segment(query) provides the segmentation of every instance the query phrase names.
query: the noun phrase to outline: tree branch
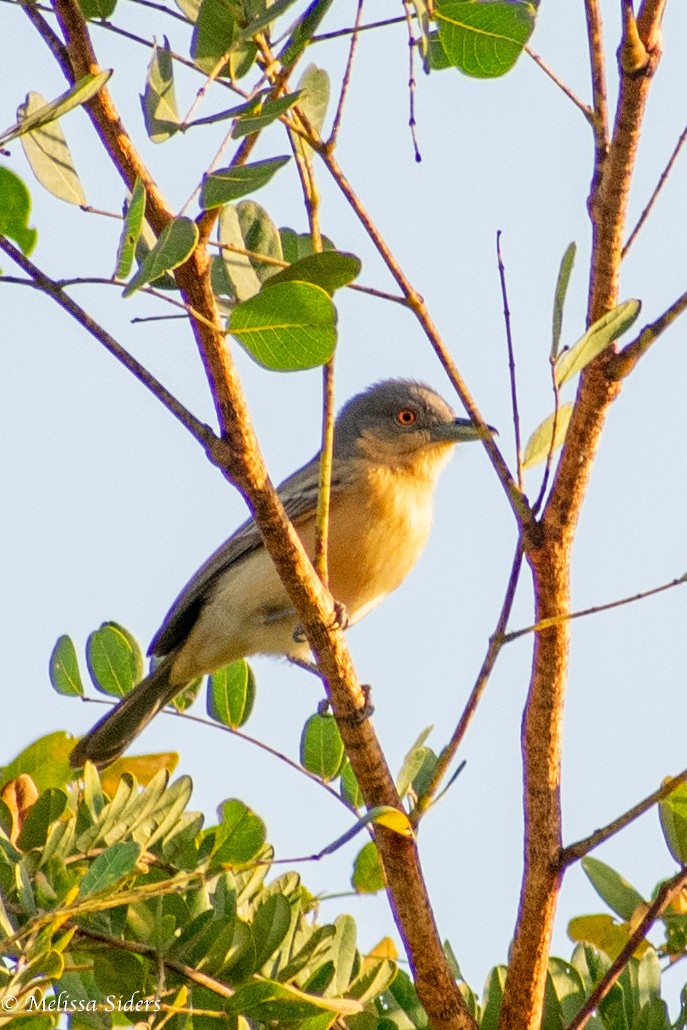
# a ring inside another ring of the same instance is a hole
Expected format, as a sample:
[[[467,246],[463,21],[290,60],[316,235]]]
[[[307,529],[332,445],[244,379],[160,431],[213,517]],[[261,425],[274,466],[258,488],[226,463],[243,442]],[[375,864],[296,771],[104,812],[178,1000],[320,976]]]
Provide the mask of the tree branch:
[[[564,447],[542,517],[539,538],[525,535],[526,556],[534,577],[535,623],[547,622],[549,628],[536,632],[532,674],[523,723],[523,744],[525,828],[525,863],[519,909],[499,1024],[502,1030],[535,1030],[539,1025],[543,1008],[551,936],[561,878],[559,858],[561,849],[560,769],[562,738],[562,717],[568,666],[570,593],[569,572],[574,534],[608,409],[619,392],[619,384],[608,375],[613,356],[606,351],[584,370]],[[585,0],[596,123],[596,149],[589,208],[593,232],[587,319],[590,325],[617,303],[619,272],[628,196],[642,121],[651,79],[661,55],[654,19],[645,16],[639,31],[648,56],[645,67],[629,69],[619,60],[620,85],[613,136],[606,153],[606,107],[601,22],[597,0]],[[622,58],[628,37],[625,31],[618,55]],[[658,17],[659,0],[653,0],[654,15]]]
[[[565,1030],[582,1030],[599,1004],[607,995],[638,947],[644,940],[654,924],[687,883],[687,869],[683,868],[676,876],[664,883],[659,889],[655,898],[648,908],[644,916],[631,935],[626,944],[612,963],[608,970],[586,1000],[583,1006]]]
[[[648,351],[660,336],[687,308],[687,290],[658,318],[653,322],[645,326],[637,338],[626,346],[618,354],[613,356],[610,365],[609,373],[613,378],[620,380],[632,372],[638,362]]]
[[[29,275],[32,283],[54,301],[115,357],[135,378],[145,386],[204,447],[208,446],[211,440],[216,438],[210,428],[199,420],[140,363],[124,348],[78,304],[66,293],[61,285],[50,278],[5,237],[0,234],[0,249],[4,252]]]
[[[495,630],[489,640],[487,651],[475,683],[449,743],[441,751],[430,780],[412,812],[412,821],[415,826],[431,806],[440,785],[463,740],[485,690],[501,649],[506,639],[505,631],[514,601],[523,557],[521,542],[518,542],[502,606]]]
[[[561,868],[568,866],[582,858],[591,851],[633,822],[656,804],[672,794],[678,786],[687,781],[687,768],[675,777],[671,777],[658,789],[617,818],[580,841],[563,848],[560,854],[560,862]]]
[[[273,487],[259,449],[230,349],[226,345],[210,280],[210,260],[202,241],[187,261],[174,271],[184,302],[203,317],[192,319],[192,326],[211,389],[223,439],[209,448],[210,456],[247,499],[271,557],[297,613],[324,678],[346,750],[367,805],[371,807],[382,804],[400,807],[397,791],[369,719],[361,721],[358,713],[367,705],[341,630],[336,627],[334,601],[317,576]],[[374,830],[386,876],[391,906],[414,973],[418,992],[433,1025],[449,1030],[475,1030],[475,1023],[446,962],[422,875],[415,842],[380,826]],[[106,89],[88,104],[89,115],[117,170],[130,188],[140,173],[150,200],[150,222],[159,233],[169,219],[169,211],[125,131]],[[75,0],[53,0],[64,34],[75,78],[98,67],[88,32]]]

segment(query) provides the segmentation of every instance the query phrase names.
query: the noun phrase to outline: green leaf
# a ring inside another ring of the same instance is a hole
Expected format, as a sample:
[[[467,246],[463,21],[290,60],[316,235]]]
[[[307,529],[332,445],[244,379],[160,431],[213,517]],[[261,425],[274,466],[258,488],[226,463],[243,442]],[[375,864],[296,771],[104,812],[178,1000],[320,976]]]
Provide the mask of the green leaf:
[[[303,73],[298,84],[300,95],[298,106],[300,111],[306,116],[311,127],[320,135],[323,126],[329,102],[331,89],[328,73],[314,64],[309,64]],[[294,142],[297,149],[306,154],[311,153],[311,148],[301,137],[295,136]]]
[[[672,1030],[672,1026],[667,1006],[665,1002],[659,998],[653,998],[645,1004],[635,1016],[632,1025],[632,1030]]]
[[[364,804],[364,800],[354,773],[349,760],[346,758],[340,771],[341,782],[340,787],[341,796],[351,805],[356,808],[361,808]]]
[[[221,844],[213,857],[215,863],[234,865],[242,865],[254,859],[261,849],[266,839],[266,828],[262,820],[240,800],[230,799],[221,806],[222,822],[221,826],[222,836]]]
[[[357,977],[348,987],[347,994],[363,1002],[374,1000],[378,995],[387,990],[396,977],[398,970],[396,964],[386,958],[369,967]]]
[[[2,769],[1,789],[7,783],[23,774],[30,776],[40,794],[50,787],[65,785],[73,779],[75,774],[69,763],[69,757],[75,741],[62,730],[42,737],[28,746],[14,759]]]
[[[595,952],[601,953],[610,960],[615,959],[628,942],[629,936],[629,927],[627,923],[619,923],[609,914],[596,914],[577,917],[570,920],[567,931],[571,940],[593,946]]]
[[[240,727],[248,720],[254,704],[256,688],[255,678],[251,668],[245,660],[238,660],[218,670],[210,676],[207,699],[208,716],[225,725],[234,728]]]
[[[114,844],[96,858],[81,881],[79,889],[79,898],[83,899],[95,893],[103,891],[111,887],[130,874],[136,869],[142,850],[141,846],[133,841],[122,841]]]
[[[536,11],[535,5],[524,0],[481,0],[438,0],[434,12],[438,27],[440,40],[447,58],[451,64],[470,76],[484,78],[501,76],[511,69],[520,55],[534,28]]]
[[[243,8],[232,0],[202,0],[195,23],[191,44],[191,56],[197,67],[207,75],[211,75],[220,64],[217,77],[239,78],[247,72],[253,64],[257,51],[256,45],[250,40],[242,40],[237,21],[237,16],[243,18]]]
[[[24,153],[36,178],[47,191],[57,198],[76,205],[84,205],[87,201],[62,130],[58,122],[53,122],[48,126],[43,126],[22,135],[21,142]],[[18,116],[20,120],[28,117],[45,107],[46,99],[36,92],[31,92],[27,95],[25,103],[18,108]]]
[[[135,999],[133,1003],[139,1002],[145,993],[146,973],[146,964],[141,957],[122,950],[114,949],[96,949],[93,954],[93,974],[96,985],[103,995],[122,1000],[123,1005],[127,999]],[[142,1007],[139,1011],[145,1013],[146,1009]]]
[[[670,795],[662,800],[659,805],[659,818],[666,843],[672,855],[680,865],[687,863],[687,784],[680,784]]]
[[[399,970],[394,981],[384,996],[384,1011],[389,1013],[394,1018],[394,1008],[405,1014],[413,1028],[427,1028],[429,1024],[427,1016],[420,1002],[412,980],[404,970]],[[398,1023],[401,1027],[406,1027],[408,1023],[404,1021]]]
[[[290,928],[292,915],[291,905],[288,899],[280,892],[271,896],[257,908],[252,924],[253,935],[256,947],[256,968],[260,969],[277,950],[284,940]]]
[[[32,251],[36,244],[38,236],[37,231],[28,227],[28,223],[31,210],[31,197],[28,189],[21,179],[8,169],[0,166],[0,232],[16,242],[24,254],[28,256]]]
[[[507,966],[498,966],[493,968],[487,977],[483,994],[483,1011],[481,1025],[481,1030],[497,1030],[507,971]]]
[[[310,282],[319,286],[331,295],[336,290],[349,284],[360,274],[361,262],[355,255],[331,250],[313,254],[302,258],[270,276],[266,284],[270,287],[280,282],[295,281]]]
[[[179,130],[179,118],[175,93],[173,63],[169,42],[165,36],[163,46],[154,45],[151,60],[148,67],[144,94],[141,101],[146,130],[152,142],[161,144],[172,136]]]
[[[143,661],[140,649],[129,633],[124,628],[113,622],[107,622],[89,635],[86,647],[87,664],[95,687],[102,692],[111,696],[124,697],[139,682],[143,675]]]
[[[302,733],[300,745],[300,762],[309,772],[313,773],[325,782],[334,779],[338,774],[345,756],[345,749],[334,717],[330,714],[324,715],[315,714],[307,720]]]
[[[286,226],[279,229],[284,260],[291,263],[314,253],[311,233],[299,234]],[[323,235],[322,244],[324,251],[336,249],[332,241]]]
[[[425,72],[444,70],[453,66],[446,53],[442,44],[438,31],[429,32],[427,39],[427,52],[424,67]]]
[[[336,324],[336,310],[327,292],[310,283],[288,282],[270,287],[236,307],[229,319],[228,330],[258,363],[269,369],[280,371],[292,371],[315,367],[326,363],[333,355],[337,339]]]
[[[302,1025],[303,1021],[316,1015],[323,1010],[344,1015],[349,1015],[360,1011],[361,1005],[356,1001],[351,999],[310,995],[291,986],[267,980],[245,983],[237,989],[235,993],[225,1004],[225,1011],[231,1015],[242,1015],[261,1024],[273,1023],[277,1026]]]
[[[562,325],[564,304],[570,277],[576,254],[576,244],[572,241],[568,246],[562,258],[558,275],[554,297],[552,328],[551,360],[555,360],[558,354]]]
[[[297,23],[278,57],[285,68],[290,68],[296,61],[310,42],[334,0],[312,0]]]
[[[220,206],[245,196],[266,185],[278,170],[289,161],[289,156],[280,156],[244,165],[231,166],[205,176],[201,189],[200,204],[203,209],[209,209]]]
[[[641,309],[641,301],[631,299],[619,305],[599,318],[572,347],[561,352],[555,364],[555,374],[556,384],[559,388],[592,361],[595,357],[609,346],[631,326],[638,316]]]
[[[384,889],[386,885],[376,845],[373,840],[365,844],[355,859],[351,881],[353,887],[357,893],[375,893]]]
[[[162,231],[156,243],[143,260],[137,272],[123,292],[124,297],[131,296],[135,291],[182,264],[191,255],[198,241],[198,228],[192,219],[184,217],[173,218]]]
[[[74,643],[68,635],[62,635],[58,639],[54,647],[49,660],[49,675],[52,687],[57,693],[67,696],[83,696],[84,692]]]
[[[221,255],[222,266],[229,282],[233,294],[240,303],[259,293],[261,283],[251,261],[247,255],[222,248]],[[248,249],[241,230],[238,211],[236,207],[228,204],[222,208],[219,219],[218,232],[219,242],[244,249]]]
[[[560,447],[564,442],[573,408],[573,404],[569,402],[560,406],[556,414],[553,413],[541,422],[533,432],[528,440],[524,451],[522,465],[523,469],[528,469],[547,459],[548,455]],[[555,436],[553,430],[555,421]]]
[[[568,1026],[581,1007],[585,999],[585,991],[581,975],[573,966],[561,959],[553,957],[549,961],[548,977],[550,986],[557,1000],[562,1019],[563,1026]]]
[[[298,102],[301,93],[297,91],[256,106],[249,112],[238,118],[231,134],[233,139],[237,139],[254,132],[258,132],[268,126],[279,118]]]
[[[583,869],[596,891],[615,913],[625,920],[629,921],[638,907],[646,904],[645,900],[637,890],[623,877],[609,866],[597,859],[589,856],[583,858],[581,864]]]
[[[397,790],[401,798],[405,796],[416,778],[428,760],[428,755],[432,756],[436,763],[436,757],[431,749],[424,747],[424,743],[434,727],[428,726],[420,735],[406,755],[402,766],[396,781]]]
[[[80,79],[74,86],[51,102],[47,103],[27,117],[22,119],[14,125],[0,134],[0,146],[4,146],[13,139],[50,123],[61,117],[72,109],[85,103],[101,90],[112,74],[112,70],[104,70],[98,73],[90,73]]]
[[[248,250],[279,262],[283,261],[280,233],[264,208],[252,199],[239,201],[236,210],[238,219],[239,237],[242,242],[238,244]],[[253,256],[247,256],[247,260],[255,273],[259,286],[279,271],[280,266]],[[224,265],[231,279],[229,264]],[[235,254],[227,253],[227,258],[235,257]],[[236,297],[241,301],[249,297]]]
[[[130,198],[127,204],[117,255],[115,278],[124,279],[130,274],[132,268],[136,250],[136,246],[142,231],[145,217],[146,196],[144,186],[141,178],[137,176]]]
[[[79,6],[84,17],[88,20],[102,20],[110,18],[116,7],[116,0],[79,0]]]
[[[41,794],[25,816],[17,843],[23,851],[28,851],[36,847],[41,847],[46,843],[49,827],[63,814],[68,800],[66,792],[58,788],[50,788]]]

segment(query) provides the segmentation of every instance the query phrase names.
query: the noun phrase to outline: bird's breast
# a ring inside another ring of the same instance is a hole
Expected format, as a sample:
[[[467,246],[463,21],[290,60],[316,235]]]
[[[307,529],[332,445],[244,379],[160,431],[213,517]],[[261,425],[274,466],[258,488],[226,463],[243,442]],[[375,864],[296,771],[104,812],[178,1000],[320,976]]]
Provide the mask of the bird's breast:
[[[417,561],[427,541],[432,521],[432,485],[400,472],[384,468],[368,469],[363,485],[355,490],[345,490],[333,497],[330,517],[329,554],[330,587],[334,596],[345,605],[351,622],[360,619],[387,595],[398,587]]]

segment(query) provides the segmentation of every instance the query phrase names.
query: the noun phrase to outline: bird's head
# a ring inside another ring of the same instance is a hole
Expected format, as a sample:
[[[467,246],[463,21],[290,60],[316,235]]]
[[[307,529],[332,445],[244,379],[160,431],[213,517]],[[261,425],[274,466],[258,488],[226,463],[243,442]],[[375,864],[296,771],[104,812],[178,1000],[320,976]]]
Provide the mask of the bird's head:
[[[335,425],[335,454],[339,457],[365,457],[380,464],[405,467],[417,474],[427,474],[433,479],[449,457],[452,447],[459,442],[480,439],[486,431],[470,420],[457,417],[447,402],[428,385],[408,380],[388,380],[376,384],[350,400],[340,412]]]

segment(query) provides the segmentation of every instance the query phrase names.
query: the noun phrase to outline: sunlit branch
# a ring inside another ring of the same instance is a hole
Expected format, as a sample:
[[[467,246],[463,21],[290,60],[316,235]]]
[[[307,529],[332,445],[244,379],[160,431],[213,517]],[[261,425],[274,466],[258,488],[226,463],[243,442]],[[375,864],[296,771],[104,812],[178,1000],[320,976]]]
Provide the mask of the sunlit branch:
[[[511,328],[511,324],[504,265],[501,250],[501,230],[498,229],[496,239],[498,268],[503,305],[507,346],[511,403],[514,431],[516,456],[518,475],[518,488],[523,491],[522,462],[521,431],[518,403],[517,386],[514,351]]]
[[[658,182],[636,224],[629,236],[622,250],[622,257],[625,257],[641,229],[649,216],[658,197],[669,176],[683,146],[687,138],[687,125],[682,132],[674,149],[666,165],[659,178]]]
[[[640,360],[663,333],[687,308],[687,290],[658,318],[643,329],[635,340],[631,342],[616,355],[614,355],[611,365],[611,373],[614,379],[621,379],[629,374]]]
[[[523,48],[528,55],[549,78],[581,112],[589,123],[594,126],[594,113],[591,108],[580,99],[574,92],[550,67],[542,58],[527,45]]]
[[[354,26],[341,29],[325,33],[313,35],[311,42],[316,43],[338,38],[358,32],[363,32],[367,31],[404,23],[406,19],[404,15],[387,19],[365,24],[358,27]]]
[[[476,423],[485,425],[484,420],[470,391],[430,315],[423,298],[412,285],[353,188],[341,169],[333,154],[320,144],[318,149],[321,157],[340,190],[350,205],[403,293],[407,305],[414,313],[454,388],[469,415]],[[529,527],[532,523],[532,514],[526,499],[518,487],[491,433],[487,433],[483,439],[484,446],[505,490],[512,508],[520,525]]]
[[[509,643],[530,633],[541,632],[555,626],[581,618],[596,614],[636,602],[674,588],[687,582],[687,573],[682,576],[659,586],[615,601],[581,610],[576,612],[548,618],[524,628],[505,634],[501,643]]]
[[[412,11],[408,0],[403,0],[408,34],[408,79],[409,125],[414,152],[415,160],[418,164],[423,160],[419,149],[416,130],[415,103],[416,88],[415,69],[415,53],[417,42],[413,32]]]
[[[566,1028],[566,1030],[582,1030],[600,1003],[607,995],[638,947],[642,943],[653,926],[687,883],[687,870],[683,867],[677,875],[662,884],[642,919],[630,936],[627,942],[600,981],[593,990],[578,1013]]]
[[[670,777],[660,788],[604,827],[595,831],[587,837],[563,848],[560,855],[560,864],[563,869],[578,860],[622,830],[658,803],[673,793],[679,785],[687,781],[687,768],[674,777]]]
[[[432,803],[439,787],[465,735],[480,702],[504,642],[504,633],[513,605],[523,558],[522,546],[519,540],[514,558],[501,610],[494,633],[490,637],[487,651],[477,678],[470,695],[449,743],[440,753],[429,783],[417,803],[411,815],[411,821],[416,825]]]
[[[65,292],[61,285],[53,280],[44,273],[8,240],[4,236],[0,236],[0,248],[27,274],[38,289],[52,299],[100,343],[160,401],[197,440],[205,445],[213,435],[209,427],[200,421],[139,362],[127,351],[79,305]]]

